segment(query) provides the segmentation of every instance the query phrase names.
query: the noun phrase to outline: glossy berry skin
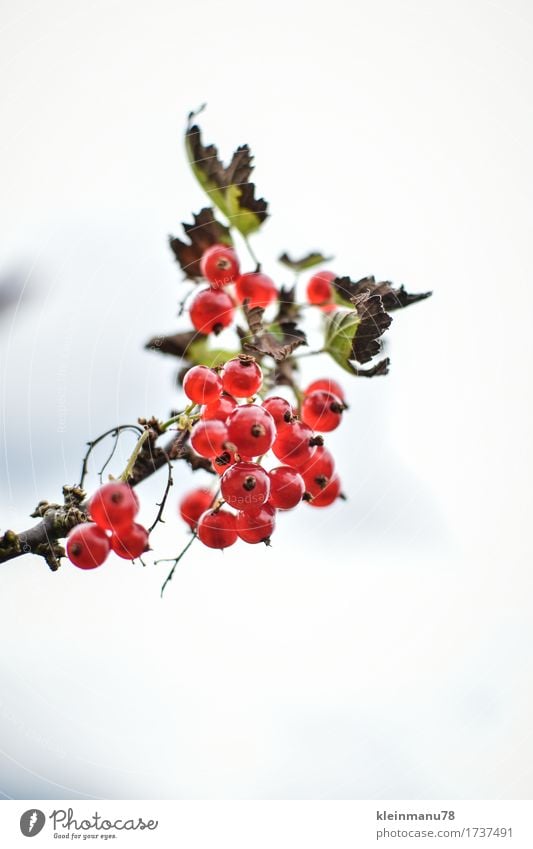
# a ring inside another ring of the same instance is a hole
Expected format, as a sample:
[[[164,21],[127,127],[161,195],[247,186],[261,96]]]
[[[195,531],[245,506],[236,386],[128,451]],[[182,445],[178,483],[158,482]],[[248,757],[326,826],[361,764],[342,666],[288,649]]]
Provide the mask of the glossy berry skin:
[[[207,420],[208,421],[200,420],[193,428],[190,439],[191,446],[200,456],[208,458],[214,458],[224,453],[224,446],[228,438],[228,432],[225,424],[217,419]]]
[[[310,440],[313,438],[314,434],[311,428],[303,422],[297,420],[292,423],[280,429],[277,437],[272,447],[275,456],[284,464],[296,468],[309,461],[315,452],[315,447],[310,444]]]
[[[129,527],[122,529],[112,534],[110,541],[111,547],[114,552],[123,559],[132,560],[142,555],[149,547],[148,543],[149,539],[148,531],[139,524],[135,523]]]
[[[228,417],[237,405],[236,399],[224,393],[219,399],[206,405],[202,411],[202,420],[208,420],[217,419],[225,423]]]
[[[193,529],[196,527],[199,517],[212,506],[214,499],[213,493],[209,489],[199,488],[188,492],[181,500],[179,504],[179,511],[182,519]]]
[[[263,408],[267,410],[273,417],[276,425],[278,428],[291,422],[294,417],[294,411],[290,403],[282,397],[277,396],[273,396],[265,399],[263,403]]]
[[[211,464],[214,471],[221,477],[227,469],[235,463],[238,459],[232,451],[225,450],[222,454],[212,459]]]
[[[270,479],[266,471],[258,464],[247,461],[239,461],[226,470],[221,480],[221,495],[227,504],[237,510],[249,513],[258,513],[270,497]]]
[[[216,403],[220,398],[222,391],[222,381],[215,371],[203,365],[197,365],[189,369],[185,375],[183,381],[183,389],[188,398],[192,401],[198,404],[205,404]]]
[[[302,477],[294,468],[287,466],[280,466],[271,470],[268,474],[270,481],[270,493],[269,502],[273,507],[286,510],[294,508],[301,501],[305,491],[305,485]]]
[[[89,503],[89,514],[95,523],[105,530],[113,530],[117,528],[132,524],[139,508],[139,502],[132,488],[127,484],[120,482],[110,482],[100,487],[92,497]]]
[[[66,545],[67,556],[72,563],[79,568],[86,570],[98,567],[106,560],[110,550],[110,541],[104,530],[94,523],[83,523],[73,528],[68,535]]]
[[[240,269],[237,255],[233,248],[229,246],[221,244],[215,244],[207,249],[203,254],[201,258],[200,265],[201,273],[209,282],[213,288],[220,288],[234,281],[239,274]]]
[[[208,547],[216,549],[223,549],[232,545],[237,541],[236,518],[233,514],[228,511],[221,509],[217,511],[208,510],[199,518],[197,529],[197,534],[201,542]]]
[[[331,453],[325,446],[317,446],[313,455],[306,463],[301,466],[299,470],[305,479],[322,476],[328,479],[333,476],[335,469],[335,465],[333,457]]]
[[[341,495],[341,485],[340,480],[336,474],[330,480],[326,482],[325,486],[319,488],[312,493],[311,493],[313,497],[307,503],[315,507],[325,507],[330,505]]]
[[[262,542],[268,542],[275,528],[275,518],[276,512],[275,508],[266,503],[259,512],[252,515],[246,512],[238,512],[236,522],[236,529],[239,537],[244,541],[250,544],[256,544]]]
[[[272,447],[276,434],[275,422],[270,413],[261,406],[250,404],[237,407],[228,418],[228,441],[236,446],[237,453],[246,457],[255,457],[265,453]]]
[[[304,391],[304,395],[308,395],[317,390],[323,390],[331,393],[345,403],[345,394],[343,389],[337,381],[327,378],[314,380]]]
[[[216,290],[211,287],[198,292],[191,303],[190,310],[190,319],[196,330],[204,334],[208,334],[212,332],[216,335],[232,323],[234,316],[234,305],[230,296],[223,290]]]
[[[225,392],[237,398],[249,398],[259,391],[262,385],[263,379],[263,374],[261,369],[254,358],[246,355],[242,355],[227,362],[222,373],[222,384]]]
[[[321,271],[312,276],[308,281],[306,290],[307,298],[310,304],[324,306],[330,309],[336,307],[333,303],[333,289],[331,284],[337,275],[329,271]]]
[[[260,272],[245,273],[236,279],[236,294],[240,304],[248,299],[250,308],[258,306],[259,307],[266,308],[277,296],[277,289],[272,279],[266,275]]]
[[[316,431],[329,432],[335,430],[341,422],[344,405],[337,396],[323,390],[315,390],[304,398],[301,415],[303,421]]]

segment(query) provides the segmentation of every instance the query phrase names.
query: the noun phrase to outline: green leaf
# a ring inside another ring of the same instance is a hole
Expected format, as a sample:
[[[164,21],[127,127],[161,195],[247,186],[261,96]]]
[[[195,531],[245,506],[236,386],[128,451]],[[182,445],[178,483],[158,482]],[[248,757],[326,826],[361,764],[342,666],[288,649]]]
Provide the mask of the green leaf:
[[[195,365],[205,365],[212,368],[222,365],[231,359],[238,355],[238,351],[220,348],[210,348],[208,337],[201,337],[191,344],[188,351],[188,361]]]
[[[386,373],[389,364],[387,359],[365,373],[354,365],[354,361],[362,364],[370,361],[381,349],[380,337],[390,325],[392,319],[385,311],[382,299],[379,295],[365,291],[353,299],[354,310],[348,311],[338,311],[327,319],[324,348],[341,367],[352,374],[366,376],[373,376]]]
[[[297,273],[331,261],[334,257],[328,257],[319,252],[311,252],[297,260],[292,259],[286,251],[278,259],[279,262]]]
[[[267,204],[265,199],[255,199],[255,184],[249,181],[253,168],[253,157],[247,144],[237,148],[228,166],[224,166],[218,156],[218,149],[214,144],[203,145],[200,127],[196,124],[191,123],[198,113],[190,113],[185,138],[187,156],[193,172],[200,184],[211,200],[224,214],[232,226],[236,227],[244,237],[258,230],[267,216]]]
[[[238,355],[239,351],[217,348],[209,348],[209,337],[195,331],[184,331],[171,336],[163,336],[155,337],[146,344],[146,348],[170,355],[186,361],[190,365],[206,365],[210,367],[215,367]]]
[[[341,367],[350,373],[355,374],[355,369],[350,360],[352,356],[352,347],[355,335],[361,320],[356,311],[354,310],[347,312],[343,312],[339,311],[333,314],[327,321],[324,349]]]

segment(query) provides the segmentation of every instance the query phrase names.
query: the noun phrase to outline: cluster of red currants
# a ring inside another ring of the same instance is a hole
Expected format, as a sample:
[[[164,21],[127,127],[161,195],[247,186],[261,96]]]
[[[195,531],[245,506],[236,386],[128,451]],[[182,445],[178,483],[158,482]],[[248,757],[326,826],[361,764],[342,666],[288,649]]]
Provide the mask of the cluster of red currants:
[[[342,389],[336,382],[328,379],[314,381],[304,392],[300,417],[286,398],[275,396],[261,400],[257,395],[263,384],[263,371],[252,356],[240,355],[228,361],[220,370],[201,365],[191,367],[184,377],[183,388],[188,398],[201,408],[192,428],[191,446],[201,456],[210,460],[214,470],[220,475],[220,499],[207,489],[196,489],[184,496],[180,504],[180,514],[206,546],[224,549],[241,539],[248,543],[268,542],[274,529],[277,510],[290,510],[303,500],[316,507],[328,506],[341,496],[341,485],[331,456],[320,433],[332,431],[340,424],[345,406]],[[267,471],[262,462],[270,451],[281,464]]]
[[[68,557],[73,564],[83,569],[91,569],[101,565],[106,559],[111,550],[124,559],[132,560],[148,550],[149,533],[143,526],[134,522],[139,509],[139,501],[134,491],[129,485],[119,482],[110,482],[99,488],[91,498],[88,509],[92,521],[75,526],[68,535],[66,548]]]
[[[204,334],[214,333],[216,335],[233,322],[236,303],[242,304],[246,299],[251,307],[259,306],[265,308],[277,297],[277,290],[274,281],[265,274],[259,271],[241,274],[237,254],[231,246],[216,244],[207,249],[203,254],[201,260],[201,273],[210,285],[198,291],[191,303],[190,310],[191,321],[196,330]]]

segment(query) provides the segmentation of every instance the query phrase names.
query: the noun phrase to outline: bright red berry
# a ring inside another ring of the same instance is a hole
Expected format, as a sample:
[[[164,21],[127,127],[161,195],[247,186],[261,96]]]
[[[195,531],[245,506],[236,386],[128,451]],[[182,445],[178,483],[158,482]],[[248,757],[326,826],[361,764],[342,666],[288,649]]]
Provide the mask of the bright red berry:
[[[190,318],[196,330],[204,334],[212,332],[216,335],[232,323],[234,315],[234,303],[226,291],[207,288],[198,292],[191,303],[190,312]]]
[[[268,543],[275,528],[275,518],[276,512],[275,508],[266,503],[259,512],[252,515],[246,512],[238,512],[236,522],[236,529],[239,537],[244,541],[251,544],[263,542]]]
[[[202,419],[205,420],[217,419],[225,423],[229,415],[235,408],[237,404],[236,400],[232,397],[224,393],[219,399],[205,406],[202,412]]]
[[[246,355],[241,355],[225,363],[222,375],[222,382],[224,390],[231,395],[237,398],[248,398],[254,395],[261,388],[263,380],[263,374],[261,369],[253,357]]]
[[[222,454],[212,459],[211,466],[216,473],[221,476],[231,466],[237,462],[237,458],[233,452],[225,450]]]
[[[247,461],[239,461],[226,470],[221,480],[221,493],[224,500],[227,504],[237,510],[252,513],[258,512],[268,500],[270,492],[270,483],[269,476],[260,464]]]
[[[259,307],[266,308],[277,296],[277,289],[272,279],[266,275],[260,272],[245,273],[236,279],[236,294],[240,304],[248,299],[250,308],[258,306]]]
[[[117,531],[111,536],[110,541],[111,547],[116,554],[122,558],[132,560],[142,555],[149,548],[148,544],[149,536],[148,531],[139,524],[135,523],[129,527]]]
[[[208,280],[213,288],[220,288],[234,281],[239,274],[239,262],[236,253],[232,247],[221,244],[215,244],[207,249],[202,255],[200,265],[202,275]]]
[[[215,371],[203,365],[197,365],[189,369],[185,375],[183,381],[183,388],[185,393],[190,400],[198,404],[208,404],[217,402],[221,395],[222,391],[222,381]]]
[[[295,420],[295,421],[281,428],[272,447],[274,454],[283,464],[297,468],[310,460],[315,450],[312,440],[314,436],[312,429],[305,423]]]
[[[338,427],[341,422],[344,405],[337,396],[323,390],[317,390],[305,396],[302,407],[302,420],[312,428],[317,431],[328,432],[332,431]]]
[[[125,483],[112,481],[100,487],[92,497],[89,503],[89,514],[95,523],[105,530],[114,530],[119,527],[132,524],[139,508],[139,502],[132,488]]]
[[[326,378],[314,380],[304,391],[304,395],[308,395],[317,390],[324,390],[331,393],[344,402],[346,401],[344,390],[338,382],[332,379]]]
[[[333,288],[331,284],[337,275],[329,271],[321,271],[312,276],[308,282],[306,291],[308,300],[310,304],[322,306],[328,311],[334,307],[333,300]]]
[[[288,466],[280,466],[271,470],[268,474],[270,481],[270,492],[269,503],[276,508],[285,510],[293,508],[301,501],[305,491],[304,481],[301,475],[294,469]]]
[[[94,523],[84,523],[73,528],[67,537],[66,548],[68,558],[74,565],[82,569],[92,569],[101,565],[108,556],[110,549],[110,541],[104,530]]]
[[[333,503],[341,494],[341,485],[340,480],[336,474],[333,477],[318,487],[319,488],[313,487],[314,491],[310,493],[313,497],[308,502],[311,506],[318,507],[326,507]],[[307,480],[306,482],[306,489],[307,487]]]
[[[192,447],[200,456],[210,458],[216,457],[224,453],[224,446],[228,439],[228,432],[224,423],[217,419],[201,420],[193,427],[191,435],[190,442]]]
[[[221,509],[213,511],[209,510],[203,513],[198,522],[197,534],[202,543],[208,547],[218,549],[222,549],[232,545],[237,541],[236,518],[231,512]]]
[[[276,430],[274,420],[268,411],[262,407],[254,404],[238,406],[228,418],[228,441],[234,444],[238,453],[247,457],[254,457],[264,454],[272,447],[276,434]]]
[[[207,489],[199,488],[191,491],[182,498],[179,505],[179,511],[182,519],[193,529],[196,527],[199,517],[212,506],[214,499],[213,493]]]
[[[289,402],[283,398],[278,396],[273,396],[265,399],[263,403],[263,408],[267,410],[273,417],[277,427],[290,423],[294,417],[294,410]]]
[[[318,445],[312,457],[303,465],[298,469],[304,478],[322,476],[328,479],[333,476],[335,469],[335,463],[332,455],[326,447]]]

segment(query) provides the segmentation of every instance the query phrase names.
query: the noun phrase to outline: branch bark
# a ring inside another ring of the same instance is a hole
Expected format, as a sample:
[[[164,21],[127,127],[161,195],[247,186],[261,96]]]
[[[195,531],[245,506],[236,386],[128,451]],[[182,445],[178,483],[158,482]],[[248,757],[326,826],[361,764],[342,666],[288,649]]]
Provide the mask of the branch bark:
[[[52,504],[44,501],[39,504],[32,516],[41,517],[40,521],[28,529],[20,532],[8,530],[0,537],[0,563],[4,563],[26,554],[35,554],[43,557],[52,571],[56,571],[60,565],[60,559],[65,556],[65,551],[59,540],[67,536],[72,528],[88,519],[87,513],[89,500],[83,490],[79,487],[63,486],[64,505]],[[137,486],[172,460],[185,460],[193,469],[202,468],[212,472],[210,462],[194,454],[188,443],[189,431],[181,431],[162,447],[155,445],[159,435],[156,430],[151,430],[151,435],[144,445],[137,458],[128,481],[131,486]]]

